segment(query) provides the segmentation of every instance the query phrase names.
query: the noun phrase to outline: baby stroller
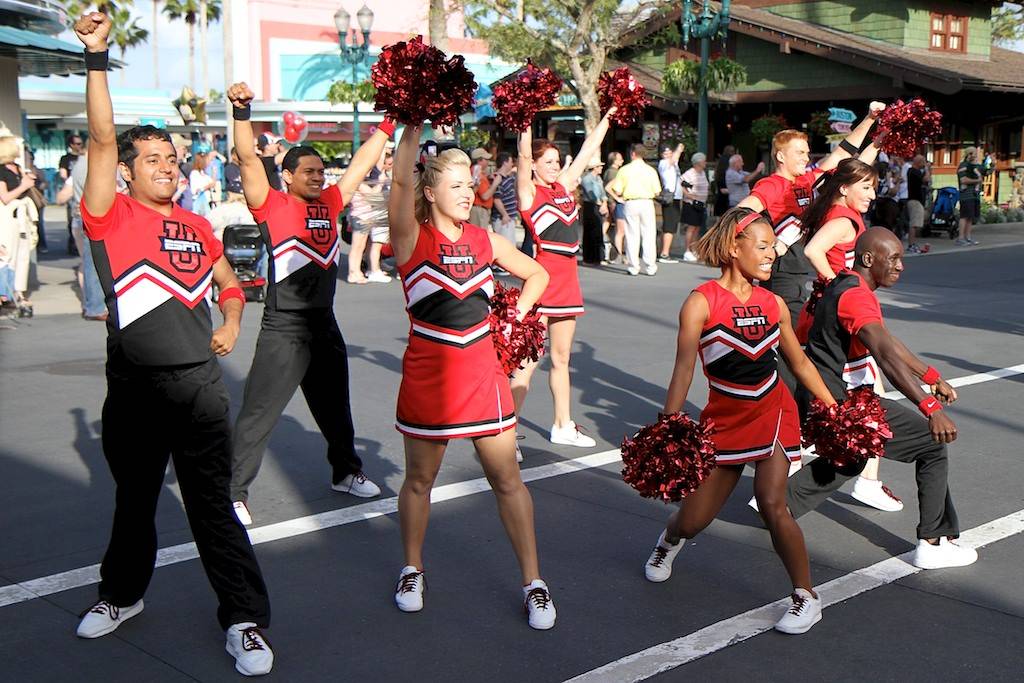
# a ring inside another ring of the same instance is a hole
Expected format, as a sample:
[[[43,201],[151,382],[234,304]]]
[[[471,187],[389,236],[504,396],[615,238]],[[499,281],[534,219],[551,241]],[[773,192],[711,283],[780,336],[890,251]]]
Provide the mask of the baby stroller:
[[[922,235],[927,236],[939,230],[947,231],[949,239],[953,239],[959,234],[959,216],[957,208],[959,197],[958,189],[954,187],[943,187],[935,190],[935,195],[928,218],[922,230]]]
[[[256,225],[230,225],[225,227],[223,234],[224,255],[230,263],[244,293],[247,301],[264,302],[266,278],[260,275],[257,268],[263,251],[263,244],[259,229]],[[214,301],[218,293],[215,288]]]

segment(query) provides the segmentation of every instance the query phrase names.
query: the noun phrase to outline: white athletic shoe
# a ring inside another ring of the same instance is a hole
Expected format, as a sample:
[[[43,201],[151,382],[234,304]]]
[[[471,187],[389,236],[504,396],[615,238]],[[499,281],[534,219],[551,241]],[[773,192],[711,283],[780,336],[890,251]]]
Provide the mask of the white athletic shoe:
[[[645,577],[652,582],[664,582],[670,578],[672,571],[672,565],[676,556],[684,547],[685,539],[680,539],[678,543],[674,545],[666,541],[666,532],[663,530],[655,547],[645,565]]]
[[[975,549],[962,546],[947,537],[942,537],[936,546],[923,539],[919,540],[918,545],[910,562],[915,566],[922,569],[935,569],[966,566],[972,564],[977,561],[978,555]]]
[[[346,493],[363,498],[370,498],[380,495],[381,489],[373,482],[366,477],[364,473],[360,471],[354,474],[350,474],[338,482],[331,485],[332,490],[339,492]]]
[[[226,651],[235,658],[235,667],[238,672],[246,676],[258,676],[270,673],[274,662],[274,655],[269,643],[255,623],[251,622],[245,622],[232,625],[226,630]]]
[[[560,427],[553,425],[550,432],[550,441],[555,444],[562,445],[567,445],[585,448],[595,447],[596,443],[594,439],[582,433],[574,421],[570,421],[567,425]]]
[[[397,607],[404,612],[417,612],[423,609],[423,596],[426,586],[424,573],[418,570],[413,566],[405,566],[402,571],[396,587],[395,600]]]
[[[901,511],[904,507],[903,502],[886,486],[879,480],[872,480],[859,476],[856,481],[851,496],[864,504],[879,510],[892,512]]]
[[[543,580],[538,579],[523,587],[524,603],[524,608],[527,613],[529,626],[539,630],[547,630],[555,626],[556,616],[556,610],[546,584]]]
[[[235,515],[239,521],[244,526],[250,526],[253,522],[251,515],[247,508],[246,503],[242,501],[234,501],[233,506]]]
[[[820,598],[816,598],[808,591],[798,587],[791,596],[793,604],[790,608],[775,625],[775,630],[789,634],[804,634],[822,619]]]
[[[392,281],[391,277],[387,275],[382,271],[369,271],[366,276],[367,281],[371,283],[388,283]]]
[[[142,612],[144,608],[143,600],[141,599],[131,606],[120,608],[105,600],[101,600],[96,603],[84,614],[76,631],[78,637],[91,639],[101,637],[114,631],[126,620]]]
[[[697,256],[691,251],[687,250],[684,254],[683,260],[686,262],[697,262],[698,260]]]

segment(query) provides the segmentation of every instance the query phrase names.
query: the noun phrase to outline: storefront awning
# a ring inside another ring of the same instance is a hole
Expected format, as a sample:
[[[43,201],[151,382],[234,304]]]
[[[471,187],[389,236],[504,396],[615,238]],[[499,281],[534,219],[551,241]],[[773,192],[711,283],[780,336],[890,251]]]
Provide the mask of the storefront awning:
[[[19,76],[39,76],[85,74],[84,48],[43,34],[8,26],[0,26],[0,56],[18,60]],[[124,65],[116,60],[110,60],[111,67],[118,68]]]

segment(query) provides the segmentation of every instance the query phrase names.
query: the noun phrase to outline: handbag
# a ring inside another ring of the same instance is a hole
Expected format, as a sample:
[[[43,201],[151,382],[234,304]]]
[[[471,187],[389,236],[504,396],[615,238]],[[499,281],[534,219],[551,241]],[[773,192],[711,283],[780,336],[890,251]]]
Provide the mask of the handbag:
[[[699,212],[702,212],[706,210],[706,203],[704,202],[694,200],[690,203],[693,209]]]
[[[671,205],[675,200],[674,191],[669,189],[663,189],[656,199],[657,199],[658,203],[665,206]]]
[[[46,200],[42,192],[36,187],[31,187],[27,189],[26,195],[35,205],[38,210],[42,211],[46,205]]]

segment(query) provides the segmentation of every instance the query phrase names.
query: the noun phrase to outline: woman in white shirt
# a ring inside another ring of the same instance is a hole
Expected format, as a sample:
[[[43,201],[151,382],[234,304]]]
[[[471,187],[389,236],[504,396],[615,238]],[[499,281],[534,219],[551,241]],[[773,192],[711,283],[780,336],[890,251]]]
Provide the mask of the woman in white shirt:
[[[201,216],[209,215],[211,208],[211,193],[217,182],[206,172],[209,164],[209,153],[200,151],[193,156],[193,167],[189,176],[189,188],[192,193],[193,199],[192,211]]]
[[[683,259],[688,262],[694,262],[698,260],[692,249],[693,243],[703,229],[706,221],[706,206],[709,190],[709,184],[706,171],[706,155],[699,152],[691,156],[691,167],[682,176],[683,200],[681,221],[686,227],[686,250]]]

